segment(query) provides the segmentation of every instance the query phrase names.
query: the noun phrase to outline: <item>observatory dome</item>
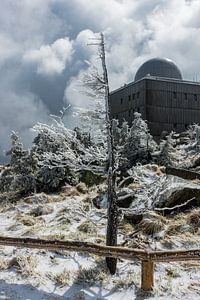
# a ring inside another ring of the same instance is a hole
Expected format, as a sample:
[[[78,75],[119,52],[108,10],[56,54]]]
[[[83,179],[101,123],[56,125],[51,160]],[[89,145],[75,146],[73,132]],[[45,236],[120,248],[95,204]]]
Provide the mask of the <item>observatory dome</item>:
[[[137,81],[147,76],[152,76],[169,78],[182,80],[182,75],[179,69],[173,61],[167,58],[154,58],[145,62],[141,65],[136,73],[135,77],[135,81]]]

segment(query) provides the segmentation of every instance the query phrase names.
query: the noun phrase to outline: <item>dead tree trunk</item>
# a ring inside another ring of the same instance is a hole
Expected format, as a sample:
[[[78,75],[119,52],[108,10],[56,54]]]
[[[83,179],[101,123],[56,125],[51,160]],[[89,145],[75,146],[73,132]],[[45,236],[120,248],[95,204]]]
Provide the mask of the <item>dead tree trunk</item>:
[[[103,76],[105,87],[105,99],[106,117],[107,135],[108,157],[108,192],[107,190],[108,196],[108,218],[107,225],[106,246],[117,246],[117,237],[118,217],[117,204],[116,206],[117,198],[115,188],[116,177],[115,172],[115,162],[113,142],[112,127],[112,123],[110,114],[109,91],[109,87],[107,69],[105,59],[104,36],[101,32],[101,44],[100,42],[101,49],[101,53],[100,55],[102,64],[103,72]],[[111,274],[114,274],[116,271],[117,259],[108,257],[106,259],[107,268],[108,267]]]

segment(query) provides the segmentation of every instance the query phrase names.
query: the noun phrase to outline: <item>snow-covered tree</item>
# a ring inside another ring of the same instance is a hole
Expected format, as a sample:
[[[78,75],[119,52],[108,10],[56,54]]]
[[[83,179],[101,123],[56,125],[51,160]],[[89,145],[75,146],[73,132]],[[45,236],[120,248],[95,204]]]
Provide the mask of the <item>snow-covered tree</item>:
[[[151,157],[151,153],[155,150],[157,146],[151,135],[150,135],[147,123],[141,118],[141,114],[135,111],[134,115],[134,119],[130,128],[127,123],[128,122],[124,122],[121,127],[117,127],[113,133],[115,138],[115,145],[119,152],[121,157],[119,165],[127,168],[130,167],[140,161],[140,163],[149,161]],[[116,131],[118,133],[116,136]]]
[[[35,191],[36,187],[36,179],[35,174],[37,171],[37,165],[38,161],[37,157],[33,151],[25,150],[21,141],[16,132],[12,132],[11,137],[12,145],[11,143],[11,148],[7,153],[10,157],[10,163],[8,167],[2,173],[0,179],[0,186],[1,200],[6,200],[10,201],[14,200],[18,197],[22,196]]]
[[[0,179],[0,195],[2,199],[13,200],[21,196],[27,195],[33,192],[38,192],[43,191],[48,192],[52,192],[60,188],[63,184],[68,183],[73,185],[78,183],[79,173],[82,169],[86,169],[88,166],[92,169],[100,165],[105,165],[105,150],[99,145],[92,144],[87,136],[79,129],[71,130],[65,127],[61,117],[56,118],[54,116],[52,125],[38,123],[33,127],[33,131],[37,133],[30,150],[25,150],[21,141],[17,134],[14,131],[11,136],[12,143],[11,148],[7,153],[10,157],[10,162],[9,167],[2,172]],[[61,116],[63,112],[61,111]]]
[[[79,109],[79,115],[86,124],[92,124],[93,130],[96,140],[99,144],[106,145],[107,153],[107,186],[108,208],[108,218],[106,240],[106,245],[113,246],[117,245],[117,233],[118,215],[116,202],[117,198],[115,189],[116,167],[114,145],[112,126],[112,122],[110,110],[109,95],[109,86],[105,55],[104,36],[102,32],[99,37],[97,37],[91,45],[98,46],[98,52],[101,65],[101,71],[95,66],[89,63],[89,72],[82,78],[85,91],[83,91],[92,101],[90,108],[85,108],[80,111]],[[117,260],[114,258],[106,258],[106,262],[109,269],[112,274],[115,274]]]

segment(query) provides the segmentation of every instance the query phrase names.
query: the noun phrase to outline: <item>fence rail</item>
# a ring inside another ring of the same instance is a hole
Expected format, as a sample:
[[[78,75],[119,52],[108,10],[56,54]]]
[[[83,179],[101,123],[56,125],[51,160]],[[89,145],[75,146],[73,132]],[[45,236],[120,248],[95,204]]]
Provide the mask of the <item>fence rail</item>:
[[[13,246],[23,248],[30,248],[52,250],[63,250],[81,252],[85,252],[89,254],[94,254],[99,256],[120,258],[129,260],[133,261],[138,260],[142,262],[141,283],[141,288],[146,291],[152,289],[154,284],[154,263],[157,262],[183,261],[192,260],[200,260],[200,249],[178,250],[158,251],[137,249],[133,249],[122,247],[106,246],[92,243],[76,241],[72,241],[68,240],[66,241],[50,240],[26,238],[0,237],[0,245],[5,246]]]

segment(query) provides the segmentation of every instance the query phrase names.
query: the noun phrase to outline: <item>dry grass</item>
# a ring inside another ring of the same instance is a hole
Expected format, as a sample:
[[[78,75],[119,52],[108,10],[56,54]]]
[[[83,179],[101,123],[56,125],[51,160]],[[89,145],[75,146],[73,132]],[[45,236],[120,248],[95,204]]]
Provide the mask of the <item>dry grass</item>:
[[[171,235],[178,234],[176,233],[180,232],[181,228],[183,225],[183,220],[181,219],[177,220],[171,220],[171,221],[167,229],[167,230],[166,234]]]
[[[180,272],[181,271],[177,268],[173,267],[169,267],[165,269],[165,270],[167,274],[167,276],[174,278],[181,277]]]
[[[47,215],[52,213],[53,212],[53,208],[45,205],[46,206],[42,205],[44,206],[40,205],[37,205],[39,206],[32,208],[32,209],[29,213],[29,215],[35,217],[39,217],[43,215]]]
[[[105,235],[100,234],[96,232],[92,233],[91,232],[77,231],[72,231],[67,233],[66,239],[72,240],[83,241],[93,242],[100,243],[104,243],[105,241]]]
[[[66,217],[63,213],[62,216],[59,212],[59,218],[58,216],[57,221],[61,223],[63,225],[68,225],[72,223],[70,218]]]
[[[200,267],[200,261],[189,261],[181,263],[182,268],[187,271],[193,270],[195,269],[199,269]]]
[[[61,234],[55,234],[47,235],[43,237],[45,240],[54,240],[63,241],[68,239],[68,236],[64,235],[66,234],[59,233]]]
[[[10,202],[5,202],[7,203],[3,202],[1,203],[0,204],[0,213],[9,211],[9,210],[13,209],[14,210],[16,205]]]
[[[25,276],[34,276],[38,274],[36,271],[37,264],[37,260],[35,256],[31,255],[19,255],[21,256],[13,257],[9,262],[9,268],[11,267],[15,267],[18,272]]]
[[[87,204],[90,204],[92,207],[93,202],[92,204],[92,197],[88,195],[87,195],[82,199],[82,203],[83,202]]]
[[[82,206],[82,210],[86,212],[88,212],[92,209],[92,205],[90,201],[90,203],[86,202],[84,202]]]
[[[75,231],[75,232],[70,231],[72,232],[68,232],[67,236],[66,238],[70,240],[85,241],[87,240],[89,236],[88,235],[87,233]]]
[[[164,174],[165,174],[165,168],[164,166],[160,166],[155,164],[148,164],[150,165],[146,165],[146,168],[156,173],[156,175],[160,176]]]
[[[85,183],[81,182],[76,186],[77,191],[82,194],[86,194],[88,191],[88,189]]]
[[[200,179],[195,179],[191,181],[194,183],[199,184],[200,184]]]
[[[128,185],[128,188],[133,190],[140,189],[142,186],[140,184],[136,183],[132,183]]]
[[[130,235],[134,230],[134,228],[131,224],[127,222],[123,222],[122,227],[122,233],[126,236]]]
[[[200,282],[198,281],[192,281],[190,285],[188,287],[189,289],[198,293],[199,295],[200,287]]]
[[[29,216],[18,213],[16,216],[16,221],[20,222],[22,225],[28,226],[32,226],[36,224],[36,221],[34,217]]]
[[[144,215],[143,220],[139,223],[138,228],[140,228],[143,233],[147,235],[152,235],[157,233],[165,229],[166,229],[167,220],[163,216],[150,212],[152,213],[148,213],[145,217]]]
[[[1,270],[5,270],[9,268],[10,266],[9,264],[9,260],[5,258],[0,257],[0,268]]]
[[[75,283],[78,284],[82,284],[84,283],[91,286],[96,284],[100,282],[108,282],[109,273],[105,271],[107,270],[106,269],[105,260],[100,259],[95,267],[87,269],[81,267],[77,272],[77,276],[75,280]]]
[[[90,286],[98,284],[100,284],[106,288],[110,288],[110,285],[114,285],[116,289],[124,288],[128,288],[132,286],[133,286],[135,279],[138,283],[140,279],[140,274],[135,274],[134,272],[134,279],[132,275],[133,274],[126,274],[126,276],[120,278],[115,276],[113,277],[112,278],[107,268],[105,263],[105,259],[100,258],[96,258],[95,260],[96,262],[96,266],[88,269],[84,268],[80,268],[78,272],[77,271],[77,276],[74,283],[79,284],[86,284]]]
[[[61,287],[68,285],[70,285],[72,282],[72,280],[74,273],[73,271],[69,271],[65,269],[63,271],[55,274],[52,273],[48,274],[48,277],[56,282],[56,284],[60,286]]]
[[[182,213],[178,215],[174,218],[172,219],[171,217],[169,220],[169,225],[167,230],[167,234],[170,235],[175,235],[183,233],[191,233],[192,235],[197,234],[198,234],[200,223],[200,210],[199,208],[197,209],[193,209],[191,212],[187,213]]]
[[[94,223],[93,223],[89,221],[86,221],[82,223],[77,227],[78,230],[82,232],[91,234],[95,234],[97,233],[97,229]]]
[[[195,209],[187,215],[186,220],[187,223],[194,226],[198,228],[200,225],[200,208],[196,209]]]
[[[127,289],[131,287],[136,284],[135,283],[136,281],[139,282],[139,274],[137,274],[133,273],[135,274],[131,276],[130,274],[127,276],[123,278],[121,278],[113,279],[113,283],[117,289]],[[137,277],[136,279],[136,275],[138,275]]]
[[[144,249],[148,248],[146,247],[149,246],[149,242],[143,237],[145,236],[138,235],[138,236],[133,238],[132,240],[128,241],[127,247],[128,246],[130,248]]]
[[[28,204],[40,204],[49,203],[53,202],[53,201],[52,197],[42,192],[43,193],[38,193],[37,195],[37,193],[27,197],[23,198],[23,202],[27,203]]]
[[[67,185],[68,186],[65,186],[63,187],[61,192],[60,195],[62,197],[67,197],[80,196],[80,192],[78,191],[76,187]]]

